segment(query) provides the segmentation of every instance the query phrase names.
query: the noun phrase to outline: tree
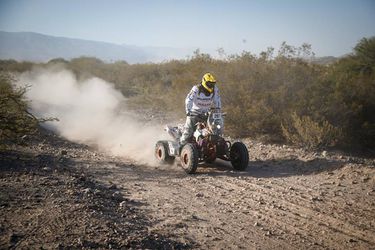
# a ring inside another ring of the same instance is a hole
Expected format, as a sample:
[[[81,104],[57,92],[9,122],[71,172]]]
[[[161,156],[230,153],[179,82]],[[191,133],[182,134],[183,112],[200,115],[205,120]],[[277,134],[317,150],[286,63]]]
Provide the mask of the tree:
[[[355,46],[354,51],[354,53],[358,60],[360,65],[360,71],[364,73],[369,74],[373,73],[375,69],[375,37],[370,37],[372,38],[362,38],[359,43]]]

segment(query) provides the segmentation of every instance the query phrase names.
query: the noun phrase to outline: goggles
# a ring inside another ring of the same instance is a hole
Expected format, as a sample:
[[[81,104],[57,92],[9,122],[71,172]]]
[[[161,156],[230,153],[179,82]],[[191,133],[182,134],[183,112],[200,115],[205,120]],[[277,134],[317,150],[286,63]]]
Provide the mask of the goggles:
[[[205,83],[207,87],[211,89],[214,88],[214,87],[216,83],[216,82],[207,81],[206,83]]]

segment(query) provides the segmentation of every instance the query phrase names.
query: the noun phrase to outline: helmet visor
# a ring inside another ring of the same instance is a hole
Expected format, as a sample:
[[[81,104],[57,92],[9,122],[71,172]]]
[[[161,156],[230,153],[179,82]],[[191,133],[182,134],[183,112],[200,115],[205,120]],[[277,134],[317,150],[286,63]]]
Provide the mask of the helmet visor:
[[[216,83],[216,82],[207,81],[206,84],[207,87],[211,89],[213,89]]]

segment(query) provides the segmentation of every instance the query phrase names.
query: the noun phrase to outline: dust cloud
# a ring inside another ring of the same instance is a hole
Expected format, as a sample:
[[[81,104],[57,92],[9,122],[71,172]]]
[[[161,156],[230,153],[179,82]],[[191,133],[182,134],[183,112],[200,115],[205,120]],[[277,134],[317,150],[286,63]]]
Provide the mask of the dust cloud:
[[[114,88],[113,84],[107,82],[98,78],[92,78],[85,80],[78,80],[76,76],[70,71],[59,67],[52,67],[48,68],[37,68],[22,74],[18,77],[19,84],[24,84],[31,85],[30,89],[27,91],[26,96],[31,102],[31,112],[38,117],[57,117],[59,121],[48,122],[44,125],[49,129],[53,130],[69,140],[90,145],[96,145],[100,150],[108,152],[115,155],[130,158],[142,164],[154,164],[154,146],[157,140],[163,138],[163,130],[161,125],[154,126],[150,125],[145,125],[144,122],[137,121],[135,114],[126,109],[126,100],[122,94]]]

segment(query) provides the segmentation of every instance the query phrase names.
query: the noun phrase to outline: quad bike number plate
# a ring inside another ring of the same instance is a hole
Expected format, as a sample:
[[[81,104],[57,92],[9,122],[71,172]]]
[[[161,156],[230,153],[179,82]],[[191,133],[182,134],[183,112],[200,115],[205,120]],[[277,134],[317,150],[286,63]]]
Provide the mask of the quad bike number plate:
[[[176,152],[172,142],[168,142],[169,154],[170,155],[175,155]]]

